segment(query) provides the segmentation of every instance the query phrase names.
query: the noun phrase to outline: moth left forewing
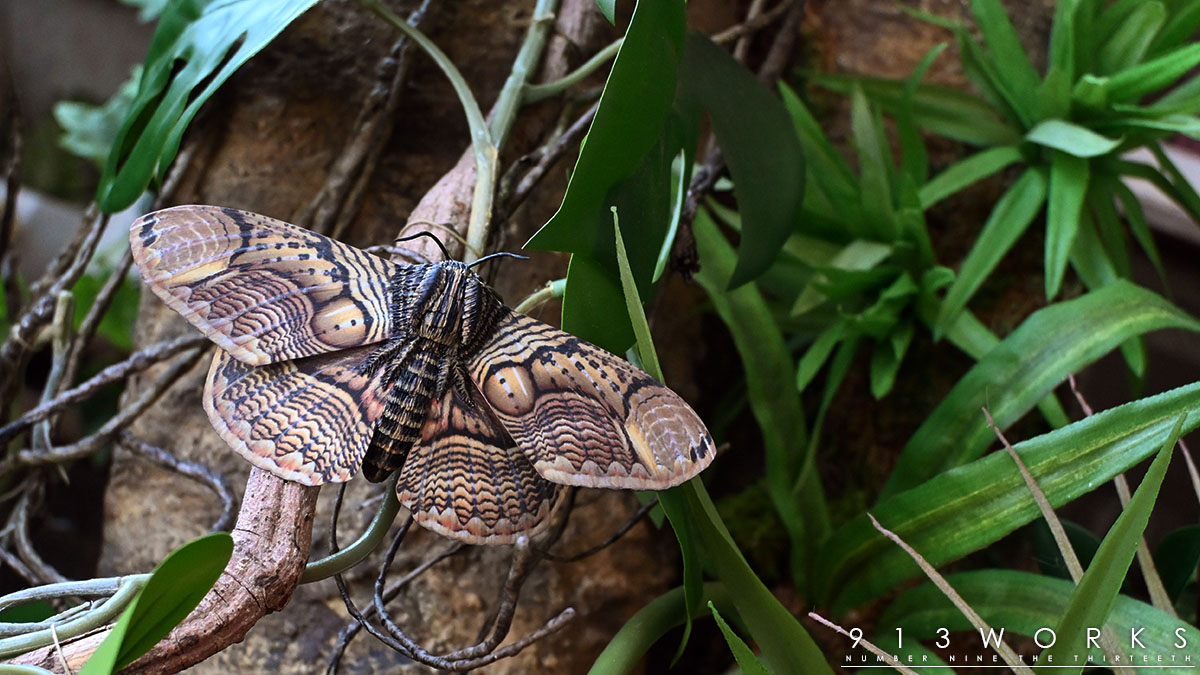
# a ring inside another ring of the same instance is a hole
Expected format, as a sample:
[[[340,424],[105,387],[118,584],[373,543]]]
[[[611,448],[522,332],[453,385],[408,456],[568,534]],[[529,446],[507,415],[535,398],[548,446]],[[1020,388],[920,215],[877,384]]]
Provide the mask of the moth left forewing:
[[[546,525],[563,490],[541,478],[482,400],[467,406],[453,388],[433,404],[429,417],[400,472],[396,487],[398,498],[412,513],[417,523],[444,536],[471,544],[503,545],[513,543],[518,536],[535,534]]]
[[[491,408],[543,477],[555,482],[576,486],[657,490],[677,485],[701,472],[714,458],[714,444],[701,419],[677,394],[627,362],[576,337],[528,317],[511,313],[501,321],[494,337],[470,359],[471,375]]]
[[[245,364],[262,365],[379,342],[391,335],[391,278],[396,268],[391,262],[293,225],[260,215],[228,208],[195,205],[174,207],[147,214],[131,224],[130,247],[142,278],[154,293],[218,345]]]
[[[371,429],[382,412],[385,393],[377,379],[358,373],[356,367],[372,348],[365,347],[258,367],[245,364],[219,349],[211,364],[203,398],[205,410],[218,433],[237,452],[253,464],[285,479],[308,485],[347,481],[357,473],[370,438]]]

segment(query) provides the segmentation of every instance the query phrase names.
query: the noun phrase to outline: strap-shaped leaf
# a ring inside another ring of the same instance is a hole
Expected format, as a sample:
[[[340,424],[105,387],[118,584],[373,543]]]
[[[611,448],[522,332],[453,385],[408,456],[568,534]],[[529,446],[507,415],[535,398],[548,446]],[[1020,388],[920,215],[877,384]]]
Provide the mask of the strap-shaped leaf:
[[[1170,326],[1200,331],[1200,324],[1157,294],[1121,280],[1086,295],[1039,310],[986,355],[963,377],[909,440],[881,495],[884,499],[916,486],[935,475],[979,457],[995,439],[979,410],[986,405],[1001,429],[1014,423],[1066,378],[1133,337]]]
[[[915,548],[934,565],[942,565],[984,547],[1041,515],[1012,459],[1005,453],[995,453],[944,473],[883,501],[871,510],[881,523]],[[1159,450],[1181,414],[1188,414],[1181,430],[1186,433],[1200,425],[1200,382],[1126,404],[1016,445],[1017,450],[1053,506],[1058,507],[1095,488]],[[908,555],[876,531],[864,514],[846,524],[832,536],[818,558],[812,587],[825,594],[822,599],[837,612],[847,611],[921,573]]]

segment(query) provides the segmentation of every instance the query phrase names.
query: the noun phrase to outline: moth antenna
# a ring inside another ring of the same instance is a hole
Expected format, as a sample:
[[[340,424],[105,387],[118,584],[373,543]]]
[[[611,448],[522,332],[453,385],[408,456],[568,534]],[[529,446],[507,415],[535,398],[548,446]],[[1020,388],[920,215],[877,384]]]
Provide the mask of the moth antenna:
[[[529,257],[509,252],[497,252],[478,259],[466,266],[470,268],[498,257],[509,257],[521,260],[529,260]]]
[[[428,237],[434,241],[442,253],[444,260],[451,260],[451,257],[441,239],[431,232],[427,231],[421,231],[408,236],[395,239],[394,242],[400,242],[414,240],[421,237]]]

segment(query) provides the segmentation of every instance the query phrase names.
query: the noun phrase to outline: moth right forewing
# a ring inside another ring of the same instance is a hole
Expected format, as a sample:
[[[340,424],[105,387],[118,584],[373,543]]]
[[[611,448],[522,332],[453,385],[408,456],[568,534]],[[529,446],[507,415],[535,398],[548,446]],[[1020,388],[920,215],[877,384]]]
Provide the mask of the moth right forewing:
[[[386,392],[378,377],[361,374],[357,367],[373,347],[361,347],[335,353],[256,367],[242,363],[219,349],[209,370],[203,399],[210,421],[224,440],[252,464],[284,478],[308,485],[347,481],[358,472],[375,423],[382,412]]]
[[[257,214],[212,206],[180,206],[147,214],[133,223],[130,232],[131,250],[143,278],[154,293],[217,344],[239,360],[254,366],[309,356],[383,341],[392,333],[391,280],[398,267],[388,261],[304,229]]]
[[[677,394],[620,358],[575,337],[529,317],[510,312],[498,322],[494,337],[470,358],[471,375],[489,405],[544,478],[564,484],[591,487],[664,490],[696,475],[710,463],[715,453],[713,441],[700,418]]]

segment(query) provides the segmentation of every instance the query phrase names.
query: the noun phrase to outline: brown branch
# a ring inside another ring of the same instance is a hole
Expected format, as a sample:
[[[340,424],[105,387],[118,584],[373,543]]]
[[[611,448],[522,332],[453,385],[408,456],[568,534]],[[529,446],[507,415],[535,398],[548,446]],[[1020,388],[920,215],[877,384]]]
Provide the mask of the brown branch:
[[[251,473],[236,526],[232,532],[234,552],[229,565],[215,586],[190,616],[149,652],[129,667],[128,671],[142,673],[174,673],[198,662],[241,640],[252,626],[267,613],[280,610],[286,605],[300,577],[309,549],[318,489],[284,481],[256,468]],[[107,629],[61,646],[71,670],[79,669],[107,634]],[[15,658],[12,663],[35,665],[50,669],[62,667],[51,646]],[[279,519],[279,513],[301,514],[297,520]]]

